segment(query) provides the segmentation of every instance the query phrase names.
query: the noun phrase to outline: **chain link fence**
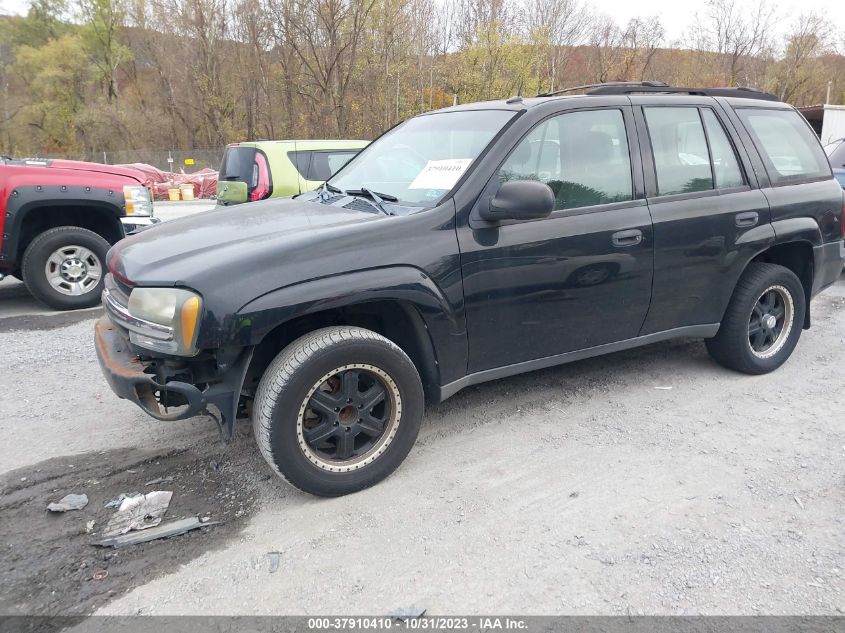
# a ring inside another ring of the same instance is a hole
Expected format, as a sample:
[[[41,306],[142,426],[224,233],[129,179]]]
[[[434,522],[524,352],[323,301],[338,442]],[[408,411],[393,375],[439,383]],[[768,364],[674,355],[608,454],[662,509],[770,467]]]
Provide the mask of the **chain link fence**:
[[[187,150],[176,149],[164,150],[136,149],[109,151],[96,151],[87,156],[83,153],[41,154],[29,158],[84,160],[112,165],[140,163],[148,164],[166,172],[185,173],[189,174],[205,168],[219,170],[224,152],[224,147]]]

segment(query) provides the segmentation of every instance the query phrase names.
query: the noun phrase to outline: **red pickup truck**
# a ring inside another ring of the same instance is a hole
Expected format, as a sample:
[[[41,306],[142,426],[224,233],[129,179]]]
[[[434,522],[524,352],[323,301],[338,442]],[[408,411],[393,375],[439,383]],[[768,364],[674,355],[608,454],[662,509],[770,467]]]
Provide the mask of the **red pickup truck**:
[[[62,160],[17,160],[0,157],[0,279],[9,274],[23,280],[32,295],[52,308],[64,310],[94,306],[99,303],[106,271],[106,253],[111,246],[133,230],[154,223],[152,198],[146,176],[136,169],[92,163]]]

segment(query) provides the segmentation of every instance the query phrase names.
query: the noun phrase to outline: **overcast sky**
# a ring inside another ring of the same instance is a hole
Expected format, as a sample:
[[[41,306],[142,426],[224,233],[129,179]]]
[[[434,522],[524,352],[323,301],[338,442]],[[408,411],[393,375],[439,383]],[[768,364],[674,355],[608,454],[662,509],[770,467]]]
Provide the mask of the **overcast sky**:
[[[626,23],[630,17],[659,15],[666,30],[668,44],[683,38],[687,28],[692,22],[696,11],[701,11],[704,5],[703,0],[588,0],[588,4],[597,10],[615,16],[620,23]],[[815,10],[829,16],[832,24],[838,31],[845,31],[845,0],[781,0],[776,3],[781,13],[794,16],[803,11]],[[25,13],[29,4],[29,0],[0,0],[0,13]],[[780,24],[785,24],[789,20],[783,20]]]

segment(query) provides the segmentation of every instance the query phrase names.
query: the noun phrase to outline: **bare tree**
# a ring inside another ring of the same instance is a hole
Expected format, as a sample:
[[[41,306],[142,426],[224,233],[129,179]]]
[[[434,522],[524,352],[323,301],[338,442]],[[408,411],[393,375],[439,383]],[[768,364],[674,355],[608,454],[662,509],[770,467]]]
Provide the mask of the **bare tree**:
[[[571,59],[574,47],[585,42],[585,34],[591,21],[586,7],[576,0],[533,0],[527,5],[526,16],[528,41],[537,48],[538,64],[538,89],[553,91],[559,84],[559,78],[565,74],[568,63]]]
[[[629,21],[623,34],[623,46],[625,50],[623,57],[623,67],[621,77],[627,80],[644,80],[649,73],[653,60],[664,40],[665,30],[658,16],[653,16],[646,18],[633,18]]]
[[[619,73],[624,57],[625,35],[613,18],[607,15],[603,15],[596,18],[591,27],[589,40],[590,52],[590,80],[602,83],[607,81],[620,79]]]
[[[749,83],[748,62],[756,57],[767,53],[771,45],[772,32],[777,15],[775,5],[767,0],[757,0],[756,4],[734,0],[707,0],[705,15],[698,16],[694,34],[699,51],[715,53],[716,57],[714,61],[722,68],[722,79],[727,86],[735,86],[738,82]]]
[[[364,24],[375,4],[375,0],[290,0],[286,5],[285,21],[288,29],[287,42],[301,62],[317,92],[317,98],[323,103],[334,133],[342,136],[347,134],[348,112],[347,94],[356,69]]]

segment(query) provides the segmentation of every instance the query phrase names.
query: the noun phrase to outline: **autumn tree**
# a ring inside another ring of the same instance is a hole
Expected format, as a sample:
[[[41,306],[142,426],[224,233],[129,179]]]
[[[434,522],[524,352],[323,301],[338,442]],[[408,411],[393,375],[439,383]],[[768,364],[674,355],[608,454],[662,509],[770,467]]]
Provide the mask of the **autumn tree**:
[[[785,48],[781,59],[772,67],[770,84],[770,88],[783,101],[792,101],[802,93],[811,82],[825,83],[819,57],[828,52],[833,33],[828,18],[818,13],[801,13],[793,22],[787,34]]]
[[[80,11],[79,16],[83,23],[81,34],[85,48],[96,71],[97,80],[103,85],[108,102],[112,102],[118,97],[117,72],[119,67],[132,59],[132,51],[120,41],[120,35],[123,24],[123,12],[117,0],[79,0]]]

